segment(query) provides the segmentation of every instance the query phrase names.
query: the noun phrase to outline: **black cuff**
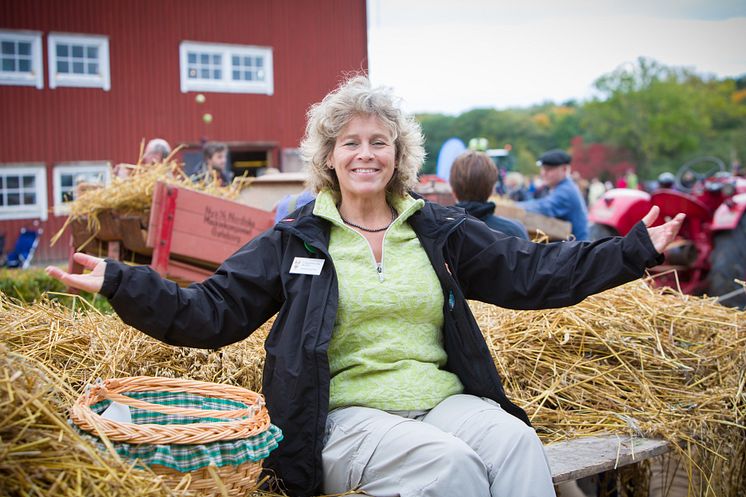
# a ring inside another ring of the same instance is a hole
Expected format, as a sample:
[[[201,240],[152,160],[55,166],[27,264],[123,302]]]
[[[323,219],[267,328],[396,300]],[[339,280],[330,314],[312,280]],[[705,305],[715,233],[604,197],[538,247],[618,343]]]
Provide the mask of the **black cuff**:
[[[664,254],[658,252],[654,246],[647,231],[647,228],[641,220],[633,228],[628,235],[633,235],[642,245],[646,252],[645,263],[646,267],[652,267],[663,263],[665,259]]]
[[[123,270],[120,262],[110,258],[105,259],[106,265],[103,284],[98,293],[107,298],[110,299],[117,290],[121,282],[123,275]]]

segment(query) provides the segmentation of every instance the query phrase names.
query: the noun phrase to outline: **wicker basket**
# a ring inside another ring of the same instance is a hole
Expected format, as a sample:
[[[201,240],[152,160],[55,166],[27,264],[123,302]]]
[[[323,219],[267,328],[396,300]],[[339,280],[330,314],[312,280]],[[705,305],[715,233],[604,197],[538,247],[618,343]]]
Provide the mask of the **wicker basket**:
[[[279,430],[272,426],[261,395],[239,387],[189,380],[148,377],[129,377],[99,381],[78,398],[71,411],[71,420],[81,430],[95,436],[105,436],[109,441],[129,444],[172,445],[188,445],[193,446],[217,442],[238,441],[262,435],[270,429]],[[173,468],[156,464],[149,467],[163,478],[165,483],[172,488],[184,488],[183,480],[186,475],[190,479],[189,488],[199,495],[214,496],[228,495],[233,496],[245,495],[257,486],[262,465],[262,460],[219,466],[207,465],[185,473]],[[103,401],[116,402],[142,412],[155,413],[167,420],[165,424],[148,423],[142,424],[120,422],[104,418],[90,407],[100,406]],[[147,392],[168,395],[178,399],[179,395],[216,400],[222,399],[243,408],[230,410],[216,409],[198,409],[180,406],[175,400],[166,405],[140,400],[131,396]],[[173,416],[175,424],[168,424],[168,416]]]

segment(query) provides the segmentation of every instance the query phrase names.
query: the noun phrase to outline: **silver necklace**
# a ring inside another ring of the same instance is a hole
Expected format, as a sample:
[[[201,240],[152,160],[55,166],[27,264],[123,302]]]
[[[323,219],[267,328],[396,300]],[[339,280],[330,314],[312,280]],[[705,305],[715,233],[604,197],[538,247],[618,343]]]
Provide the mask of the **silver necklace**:
[[[363,231],[371,233],[375,233],[384,231],[389,228],[396,218],[396,212],[393,207],[389,206],[391,211],[392,217],[389,223],[384,227],[376,229],[367,228],[357,224],[350,222],[340,215],[340,217],[344,223],[348,225],[359,229]]]

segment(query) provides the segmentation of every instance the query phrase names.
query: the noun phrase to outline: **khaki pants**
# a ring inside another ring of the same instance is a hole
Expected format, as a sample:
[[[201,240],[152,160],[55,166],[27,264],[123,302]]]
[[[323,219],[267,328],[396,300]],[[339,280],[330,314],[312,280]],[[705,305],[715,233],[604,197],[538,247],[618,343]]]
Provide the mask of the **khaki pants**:
[[[469,395],[453,395],[429,411],[393,413],[364,407],[351,407],[334,410],[329,414],[323,455],[324,493],[341,493],[355,488],[376,497],[551,497],[555,495],[543,446],[533,430],[492,401]]]

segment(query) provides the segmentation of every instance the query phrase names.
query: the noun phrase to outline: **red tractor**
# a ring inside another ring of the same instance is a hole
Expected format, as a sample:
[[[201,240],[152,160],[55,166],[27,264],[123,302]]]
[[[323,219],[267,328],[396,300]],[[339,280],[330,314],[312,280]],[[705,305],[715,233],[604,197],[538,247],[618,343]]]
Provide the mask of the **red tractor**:
[[[665,251],[665,263],[652,269],[657,284],[678,288],[689,294],[718,296],[722,304],[746,309],[746,289],[735,280],[746,281],[746,178],[734,176],[727,171],[724,163],[716,157],[701,157],[685,163],[674,176],[668,172],[670,181],[659,181],[659,188],[651,194],[638,190],[614,189],[607,192],[589,211],[590,235],[593,240],[619,234],[624,236],[655,204],[660,208],[659,225],[681,211],[687,215],[678,237]]]

